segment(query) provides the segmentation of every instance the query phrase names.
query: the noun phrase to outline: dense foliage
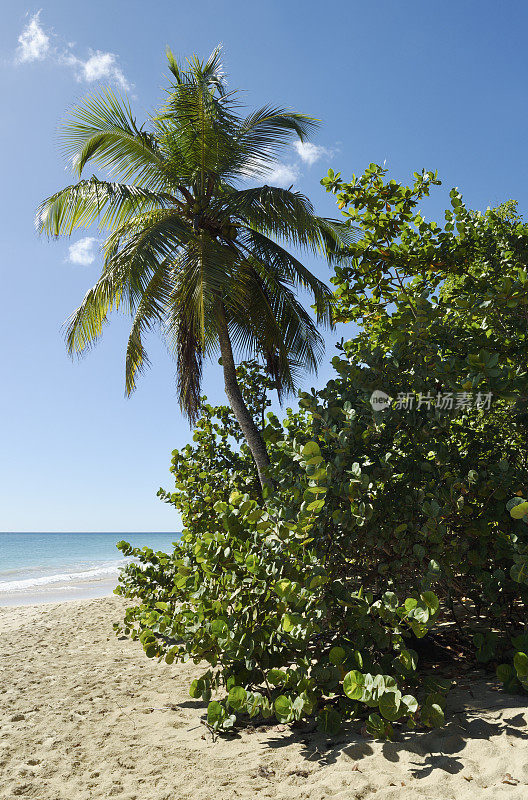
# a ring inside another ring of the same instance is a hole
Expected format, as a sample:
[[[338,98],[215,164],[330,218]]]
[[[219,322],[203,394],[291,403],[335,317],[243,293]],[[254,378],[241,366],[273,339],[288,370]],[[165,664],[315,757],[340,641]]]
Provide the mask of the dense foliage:
[[[289,410],[283,423],[269,413],[256,366],[250,366],[241,380],[267,443],[273,487],[262,502],[252,462],[228,409],[205,406],[191,446],[172,455],[177,491],[160,495],[182,512],[185,530],[172,555],[136,550],[122,542],[122,551],[138,560],[125,568],[118,591],[138,603],[126,611],[125,632],[140,639],[148,657],[208,662],[209,668],[191,687],[191,695],[209,700],[208,721],[216,729],[229,728],[242,714],[272,716],[289,723],[315,714],[323,731],[335,732],[343,720],[368,715],[367,727],[373,734],[391,736],[393,723],[441,725],[447,684],[419,670],[416,642],[436,626],[465,642],[473,641],[476,661],[493,665],[509,690],[528,688],[528,639],[525,627],[528,592],[528,478],[525,448],[528,392],[526,366],[528,228],[517,216],[512,203],[481,215],[467,210],[455,189],[442,227],[426,222],[416,208],[438,181],[433,173],[416,174],[412,188],[385,179],[384,170],[372,164],[363,176],[346,183],[331,172],[323,182],[335,195],[346,218],[363,230],[363,239],[350,247],[347,260],[335,267],[335,319],[360,323],[360,334],[341,345],[333,363],[337,375],[320,391],[301,393],[297,412]]]

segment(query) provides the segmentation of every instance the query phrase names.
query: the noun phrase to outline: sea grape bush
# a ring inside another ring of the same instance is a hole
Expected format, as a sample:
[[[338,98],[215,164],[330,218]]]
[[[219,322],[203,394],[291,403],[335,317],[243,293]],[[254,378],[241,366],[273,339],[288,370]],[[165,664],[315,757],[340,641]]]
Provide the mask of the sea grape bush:
[[[240,713],[291,722],[316,715],[321,728],[330,734],[338,730],[342,722],[368,710],[368,728],[377,735],[391,735],[393,721],[404,718],[411,727],[419,720],[430,725],[440,723],[447,684],[441,681],[417,681],[417,654],[409,644],[410,636],[423,637],[438,614],[439,602],[434,592],[424,589],[400,600],[392,590],[376,595],[359,582],[352,559],[348,570],[338,557],[339,540],[318,547],[322,495],[328,490],[330,464],[324,461],[319,444],[305,435],[301,441],[278,440],[279,421],[269,414],[266,436],[275,455],[274,478],[278,489],[264,505],[259,498],[256,472],[250,463],[230,464],[228,488],[202,467],[223,464],[229,459],[248,457],[243,445],[237,454],[223,437],[224,427],[232,424],[229,408],[205,406],[194,444],[172,455],[178,492],[159,494],[182,511],[185,527],[173,554],[134,549],[123,541],[119,546],[125,555],[137,558],[125,568],[118,592],[140,602],[127,610],[123,630],[140,641],[148,657],[164,658],[167,663],[192,659],[210,666],[190,687],[191,696],[208,700],[208,722],[216,730],[230,729]],[[239,375],[246,388],[258,378],[253,365]],[[203,491],[212,507],[203,528]],[[223,701],[210,698],[223,691]]]
[[[431,173],[416,174],[412,188],[385,179],[385,170],[372,164],[363,176],[346,183],[331,171],[323,181],[348,219],[363,230],[363,239],[350,247],[335,269],[335,320],[358,322],[361,331],[350,341],[340,343],[333,365],[337,374],[322,390],[300,393],[298,410],[288,410],[283,422],[270,412],[256,364],[243,367],[240,377],[268,446],[273,489],[262,499],[253,463],[227,407],[205,406],[191,446],[172,454],[176,491],[159,493],[182,513],[185,529],[172,554],[135,550],[121,542],[123,552],[138,559],[125,568],[117,591],[137,603],[126,611],[124,631],[141,641],[147,656],[174,661],[192,659],[209,667],[191,686],[191,695],[209,701],[208,722],[223,731],[245,715],[291,722],[314,716],[323,730],[333,734],[345,720],[365,716],[371,734],[391,737],[393,723],[441,725],[448,683],[429,677],[418,665],[418,641],[440,622],[457,621],[450,635],[473,644],[476,662],[497,667],[499,677],[511,691],[527,687],[528,524],[526,438],[528,392],[526,362],[528,230],[511,203],[482,215],[467,210],[455,189],[442,229],[415,210],[439,179]],[[372,392],[384,391],[390,399],[384,411],[372,407]],[[471,399],[492,393],[489,407]],[[450,408],[438,402],[448,394],[455,400]],[[410,407],[397,399],[420,398]]]
[[[422,557],[424,549],[438,567],[437,592],[468,636],[474,627],[476,654],[481,663],[499,658],[511,639],[525,634],[528,591],[528,527],[521,521],[528,507],[522,505],[528,482],[526,447],[528,392],[526,354],[528,321],[528,226],[520,219],[512,202],[482,214],[467,210],[457,189],[450,191],[451,207],[446,213],[443,227],[427,222],[416,209],[439,179],[431,172],[416,173],[412,188],[385,180],[385,171],[373,163],[363,176],[346,184],[332,172],[323,181],[328,191],[334,192],[345,215],[365,232],[363,240],[350,247],[349,258],[336,268],[336,319],[361,323],[361,334],[343,345],[334,365],[340,375],[338,394],[354,393],[353,408],[359,408],[373,389],[383,390],[393,398],[414,397],[412,410],[394,402],[379,415],[378,441],[393,442],[388,459],[394,469],[390,484],[402,482],[406,490],[399,502],[413,506],[410,497],[421,490],[425,520],[421,521],[413,507],[410,524],[403,535],[408,570],[415,555]],[[476,406],[477,397],[490,396],[490,407]],[[390,564],[392,578],[400,571],[397,563]],[[456,401],[445,408],[446,396]]]

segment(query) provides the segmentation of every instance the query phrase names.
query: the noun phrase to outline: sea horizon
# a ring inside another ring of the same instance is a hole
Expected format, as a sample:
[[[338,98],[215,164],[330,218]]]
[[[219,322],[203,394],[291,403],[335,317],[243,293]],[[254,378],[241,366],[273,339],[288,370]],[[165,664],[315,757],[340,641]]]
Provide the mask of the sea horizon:
[[[86,532],[57,531],[53,532],[0,532],[0,606],[11,605],[21,605],[108,596],[116,586],[120,570],[130,559],[125,558],[116,548],[117,542],[124,539],[136,547],[148,546],[155,550],[171,551],[173,542],[179,540],[180,532],[104,532],[100,531]]]

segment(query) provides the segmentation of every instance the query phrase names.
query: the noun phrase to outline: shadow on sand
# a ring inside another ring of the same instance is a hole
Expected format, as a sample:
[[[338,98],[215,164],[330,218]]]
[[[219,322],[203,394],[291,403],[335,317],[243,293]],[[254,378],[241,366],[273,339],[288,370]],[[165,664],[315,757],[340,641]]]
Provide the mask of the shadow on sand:
[[[306,759],[324,765],[332,764],[343,754],[356,763],[380,751],[389,762],[397,763],[403,754],[415,754],[418,759],[410,770],[414,778],[425,778],[437,769],[452,774],[458,774],[464,767],[460,757],[469,742],[476,739],[487,739],[504,734],[528,741],[528,698],[497,691],[489,681],[481,680],[471,685],[471,691],[456,689],[451,692],[446,710],[446,724],[442,729],[423,731],[408,731],[404,725],[395,727],[396,741],[375,742],[358,734],[352,724],[333,740],[317,732],[308,734],[298,731],[291,731],[289,735],[271,736],[266,743],[270,748],[280,748],[299,741],[303,746],[302,753]]]

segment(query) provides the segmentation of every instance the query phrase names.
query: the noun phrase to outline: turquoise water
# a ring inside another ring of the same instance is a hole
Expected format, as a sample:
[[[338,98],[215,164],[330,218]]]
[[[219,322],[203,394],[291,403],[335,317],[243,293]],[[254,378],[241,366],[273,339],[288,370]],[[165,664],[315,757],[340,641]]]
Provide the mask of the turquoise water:
[[[18,599],[22,602],[41,602],[88,596],[100,596],[111,593],[116,583],[119,570],[127,561],[116,548],[116,543],[123,539],[138,547],[148,546],[155,550],[172,551],[172,543],[180,537],[178,533],[0,533],[0,605],[13,603]]]

